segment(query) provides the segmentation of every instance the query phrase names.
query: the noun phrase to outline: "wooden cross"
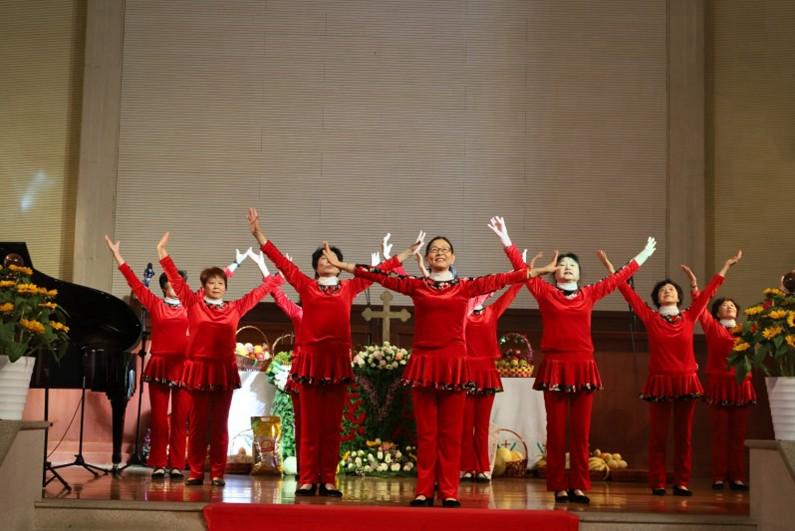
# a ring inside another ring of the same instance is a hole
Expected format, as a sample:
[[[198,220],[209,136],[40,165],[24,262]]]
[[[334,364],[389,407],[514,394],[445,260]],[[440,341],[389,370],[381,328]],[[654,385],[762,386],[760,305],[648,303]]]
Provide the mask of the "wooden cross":
[[[382,319],[382,341],[390,341],[390,319],[399,318],[401,322],[405,322],[411,318],[410,312],[404,308],[397,312],[390,311],[391,302],[395,297],[388,291],[384,291],[379,298],[383,301],[383,311],[375,311],[369,306],[363,310],[362,315],[365,320],[369,322],[372,318],[378,318]]]

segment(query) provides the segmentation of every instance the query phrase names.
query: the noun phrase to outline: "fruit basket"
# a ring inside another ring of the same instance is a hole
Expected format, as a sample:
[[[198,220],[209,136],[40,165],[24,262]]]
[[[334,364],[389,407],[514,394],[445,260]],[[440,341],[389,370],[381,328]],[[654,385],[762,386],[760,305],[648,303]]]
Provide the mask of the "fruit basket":
[[[496,363],[497,369],[501,377],[511,377],[528,378],[532,377],[534,371],[533,360],[533,351],[530,342],[524,334],[516,333],[508,333],[499,338],[499,344],[502,356]]]
[[[517,432],[506,428],[502,428],[498,430],[498,440],[503,439],[498,444],[494,467],[494,475],[497,476],[520,478],[525,476],[528,462],[528,449],[526,443]]]
[[[236,362],[239,370],[248,371],[266,371],[272,358],[270,344],[266,335],[257,327],[251,325],[247,325],[238,329],[236,333],[237,340],[235,351]],[[254,335],[256,343],[252,342],[241,342],[241,337],[246,336],[250,337]]]

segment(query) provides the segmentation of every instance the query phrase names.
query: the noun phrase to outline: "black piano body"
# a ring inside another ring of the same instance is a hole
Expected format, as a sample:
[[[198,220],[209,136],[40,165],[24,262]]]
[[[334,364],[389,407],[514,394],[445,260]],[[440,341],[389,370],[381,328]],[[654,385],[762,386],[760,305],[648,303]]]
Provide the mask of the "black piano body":
[[[58,290],[57,303],[67,311],[70,342],[65,356],[58,363],[48,354],[38,356],[31,380],[31,388],[82,389],[84,376],[87,390],[105,392],[111,403],[113,444],[112,463],[117,466],[121,460],[121,448],[126,406],[135,389],[136,356],[129,351],[138,343],[142,329],[141,322],[133,310],[123,301],[105,292],[53,278],[36,270],[24,242],[0,242],[0,260],[5,261],[8,255],[17,254],[25,265],[33,269],[32,281],[38,285]]]

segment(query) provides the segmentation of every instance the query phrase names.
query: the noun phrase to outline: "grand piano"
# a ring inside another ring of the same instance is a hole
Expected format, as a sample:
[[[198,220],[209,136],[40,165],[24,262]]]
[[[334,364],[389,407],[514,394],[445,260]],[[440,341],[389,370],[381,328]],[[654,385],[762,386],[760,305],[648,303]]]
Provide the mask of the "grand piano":
[[[0,242],[0,258],[4,263],[10,261],[33,268],[32,281],[38,285],[58,290],[57,302],[67,311],[70,341],[66,354],[58,363],[48,355],[39,355],[31,380],[31,387],[56,389],[61,388],[82,389],[84,375],[87,390],[106,392],[112,408],[112,430],[113,438],[112,463],[116,469],[121,461],[121,448],[125,414],[127,404],[135,389],[135,355],[129,351],[138,343],[142,329],[141,322],[133,310],[123,301],[105,292],[53,278],[36,270],[24,242]]]

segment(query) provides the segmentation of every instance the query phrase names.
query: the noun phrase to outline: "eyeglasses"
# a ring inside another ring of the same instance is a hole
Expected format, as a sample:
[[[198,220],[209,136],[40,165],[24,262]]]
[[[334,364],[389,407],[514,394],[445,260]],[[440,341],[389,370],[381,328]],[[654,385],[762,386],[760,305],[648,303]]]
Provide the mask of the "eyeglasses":
[[[429,249],[428,254],[435,254],[444,255],[451,254],[452,252],[451,248],[443,248],[433,247]]]

